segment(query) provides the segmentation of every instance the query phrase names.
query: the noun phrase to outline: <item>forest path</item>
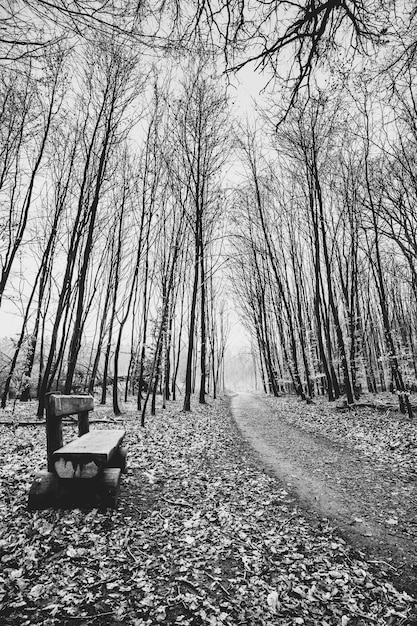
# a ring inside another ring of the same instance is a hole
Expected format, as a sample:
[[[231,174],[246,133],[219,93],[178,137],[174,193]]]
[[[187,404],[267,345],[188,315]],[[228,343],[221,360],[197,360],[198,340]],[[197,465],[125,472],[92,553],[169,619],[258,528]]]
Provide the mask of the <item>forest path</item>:
[[[314,435],[288,423],[279,411],[274,411],[259,395],[240,393],[231,398],[232,415],[243,436],[258,453],[262,462],[296,494],[303,508],[312,509],[321,516],[328,518],[356,548],[363,549],[384,569],[391,572],[396,585],[412,591],[417,590],[417,491],[415,482],[403,482],[383,463],[378,463],[354,450],[319,435]]]

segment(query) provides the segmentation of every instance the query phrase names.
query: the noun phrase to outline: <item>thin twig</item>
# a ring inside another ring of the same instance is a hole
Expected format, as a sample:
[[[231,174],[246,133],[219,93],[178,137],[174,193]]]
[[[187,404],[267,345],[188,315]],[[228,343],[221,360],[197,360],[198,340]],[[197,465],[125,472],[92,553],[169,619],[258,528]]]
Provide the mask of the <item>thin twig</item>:
[[[193,505],[179,500],[175,501],[170,500],[164,497],[160,498],[167,503],[172,505],[175,506],[180,506],[189,508],[193,508]]]
[[[78,616],[66,616],[66,619],[77,620],[83,620],[91,621],[101,617],[110,616],[108,615],[113,615],[113,611],[109,611],[109,612],[98,613],[94,615]]]
[[[200,589],[195,585],[186,579],[184,578],[175,578],[176,582],[180,584],[183,584],[189,587],[199,595],[197,596],[199,599],[203,599],[204,598],[200,595]]]
[[[279,526],[277,530],[277,534],[293,519],[298,516],[298,513],[292,515],[287,519]]]
[[[89,584],[89,589],[95,588],[105,584],[116,582],[118,579],[119,581],[119,576],[111,578],[110,579],[100,580],[93,583]]]
[[[46,421],[24,421],[26,422],[13,421],[7,420],[9,421],[0,421],[0,425],[9,426],[14,426],[18,427],[23,426],[36,426],[43,425],[43,427],[46,423]]]
[[[391,569],[396,572],[398,571],[398,569],[385,561],[381,560],[373,560],[368,562],[375,564],[383,564],[390,568]]]
[[[206,571],[206,575],[216,583],[223,591],[226,595],[230,597],[230,594],[226,588],[220,582],[220,581],[208,573]]]
[[[366,619],[375,623],[377,623],[377,619],[372,617],[373,616],[368,615],[356,610],[355,612],[358,617],[362,617],[362,618]]]
[[[128,546],[126,546],[126,548],[129,554],[137,564],[138,560],[132,552]]]

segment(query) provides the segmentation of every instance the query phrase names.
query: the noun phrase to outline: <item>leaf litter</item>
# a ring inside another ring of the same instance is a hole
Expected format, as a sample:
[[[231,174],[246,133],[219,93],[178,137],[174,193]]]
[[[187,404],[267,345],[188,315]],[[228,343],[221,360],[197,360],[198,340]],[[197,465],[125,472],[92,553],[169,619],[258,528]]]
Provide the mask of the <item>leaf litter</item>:
[[[309,433],[321,435],[333,441],[338,442],[371,458],[382,467],[388,467],[398,475],[406,480],[417,479],[417,422],[397,412],[395,406],[382,412],[374,408],[353,405],[348,411],[338,409],[337,405],[322,398],[315,399],[313,404],[307,405],[291,396],[277,398],[265,395],[264,400],[274,409],[284,416],[286,421]],[[389,394],[379,394],[378,399],[385,400]]]
[[[298,509],[297,502],[277,479],[267,474],[231,424],[227,399],[196,407],[191,414],[181,413],[179,403],[173,403],[164,411],[160,408],[155,417],[149,417],[146,428],[141,430],[137,413],[132,410],[124,415],[130,469],[122,479],[119,508],[115,511],[26,511],[27,494],[35,472],[45,466],[45,427],[2,427],[3,464],[0,468],[0,624],[42,624],[46,626],[82,624],[149,626],[156,624],[181,624],[185,626],[290,625],[297,624],[329,626],[402,625],[417,623],[415,599],[394,587],[386,576],[375,572],[371,565],[338,536],[327,521],[309,519]],[[99,407],[99,416],[110,415],[110,409]]]

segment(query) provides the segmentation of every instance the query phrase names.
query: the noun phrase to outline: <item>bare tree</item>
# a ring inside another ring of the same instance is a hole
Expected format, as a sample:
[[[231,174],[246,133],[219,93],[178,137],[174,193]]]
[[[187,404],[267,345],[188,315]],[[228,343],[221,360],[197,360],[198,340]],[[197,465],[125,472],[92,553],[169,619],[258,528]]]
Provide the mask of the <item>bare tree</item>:
[[[18,123],[18,128],[14,130],[15,123],[14,112],[8,110],[7,118],[3,120],[8,127],[3,149],[2,180],[4,185],[6,173],[10,174],[11,162],[11,152],[15,151],[13,181],[9,188],[8,199],[9,211],[3,227],[5,236],[1,252],[0,295],[0,306],[2,301],[5,288],[11,272],[16,255],[22,244],[25,233],[32,204],[35,186],[44,157],[53,121],[59,108],[60,92],[60,82],[62,63],[60,61],[54,65],[46,82],[45,95],[34,90],[34,77],[29,74],[25,77],[25,82],[19,103],[7,91],[4,96],[3,115],[6,115],[5,107],[20,105],[22,116]],[[34,159],[29,164],[26,184],[22,184],[21,165],[23,158],[22,151],[23,143],[28,140],[27,134],[33,134],[29,138],[34,147]],[[38,97],[40,110],[36,113],[36,124],[41,124],[41,129],[38,128],[35,135],[34,129],[28,131],[24,126],[30,114],[27,107],[31,106],[27,100]]]
[[[226,101],[225,96],[203,69],[203,62],[200,58],[195,71],[190,72],[183,86],[183,96],[178,100],[175,115],[176,128],[174,136],[179,148],[179,165],[176,173],[189,191],[189,203],[187,217],[193,240],[193,262],[194,272],[189,319],[185,387],[184,410],[189,411],[191,407],[192,378],[195,334],[196,330],[198,290],[200,290],[200,387],[199,401],[205,403],[206,359],[206,254],[208,227],[210,220],[210,208],[218,174],[224,161],[227,143],[226,126]]]

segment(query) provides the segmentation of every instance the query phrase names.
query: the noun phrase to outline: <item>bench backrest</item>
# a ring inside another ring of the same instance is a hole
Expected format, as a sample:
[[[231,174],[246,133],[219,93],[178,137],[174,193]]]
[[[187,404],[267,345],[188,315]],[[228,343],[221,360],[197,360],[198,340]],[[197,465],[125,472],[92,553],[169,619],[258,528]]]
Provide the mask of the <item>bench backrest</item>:
[[[61,395],[52,393],[47,395],[46,400],[46,419],[47,441],[48,471],[53,471],[54,464],[53,457],[53,452],[63,446],[62,425],[62,417],[71,415],[78,414],[78,435],[80,436],[89,432],[89,420],[88,413],[94,409],[94,401],[93,397],[86,395]]]
[[[47,411],[49,411],[52,417],[60,417],[91,411],[94,409],[94,401],[93,397],[84,395],[66,395],[50,394],[47,403]]]

